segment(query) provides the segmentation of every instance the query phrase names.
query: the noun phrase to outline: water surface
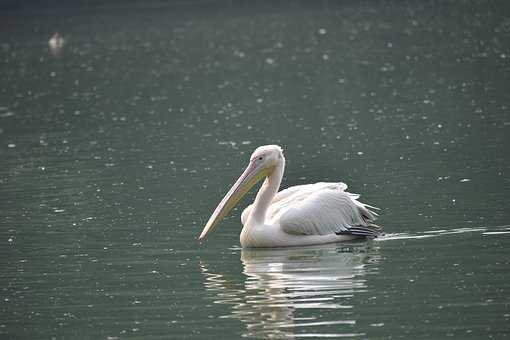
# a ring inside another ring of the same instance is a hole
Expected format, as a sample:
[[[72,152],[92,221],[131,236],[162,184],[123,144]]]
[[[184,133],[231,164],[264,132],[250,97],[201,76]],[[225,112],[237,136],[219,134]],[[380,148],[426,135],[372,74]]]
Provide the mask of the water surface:
[[[238,3],[222,2],[93,4],[8,4],[0,6],[0,232],[0,336],[7,339],[62,338],[259,338],[342,337],[379,339],[504,338],[510,335],[510,245],[509,184],[510,29],[509,8],[505,2],[327,2],[313,3]],[[240,211],[255,197],[251,194],[201,246],[195,239],[219,200],[241,172],[255,146],[272,143],[283,145],[288,165],[282,186],[321,181],[343,181],[366,202],[379,207],[386,235],[378,240],[298,249],[244,250],[239,249]],[[48,51],[48,38],[57,30],[68,40],[58,53]]]

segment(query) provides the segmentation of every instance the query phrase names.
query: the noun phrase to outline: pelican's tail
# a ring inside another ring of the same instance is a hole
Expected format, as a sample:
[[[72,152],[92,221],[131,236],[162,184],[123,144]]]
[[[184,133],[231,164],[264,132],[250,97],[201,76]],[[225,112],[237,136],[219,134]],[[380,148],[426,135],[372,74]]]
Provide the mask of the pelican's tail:
[[[377,218],[378,214],[374,210],[379,210],[378,208],[356,201],[359,215],[363,222],[359,225],[349,227],[345,230],[337,233],[337,234],[361,236],[363,237],[374,238],[380,235],[382,231],[382,227],[374,223]]]

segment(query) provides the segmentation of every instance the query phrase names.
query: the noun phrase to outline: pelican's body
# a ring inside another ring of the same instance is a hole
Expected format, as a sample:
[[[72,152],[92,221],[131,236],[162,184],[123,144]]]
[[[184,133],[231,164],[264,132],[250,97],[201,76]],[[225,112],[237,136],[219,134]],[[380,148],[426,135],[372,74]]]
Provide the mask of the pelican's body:
[[[357,201],[358,195],[352,194],[345,191],[347,187],[344,183],[318,183],[306,185],[294,186],[278,192],[284,171],[285,161],[281,148],[275,145],[258,147],[251,156],[250,163],[245,171],[220,203],[210,218],[199,238],[203,239],[214,227],[235,205],[248,190],[260,180],[265,177],[265,181],[259,191],[253,204],[247,207],[242,213],[241,220],[244,226],[241,232],[240,239],[242,247],[275,247],[298,246],[329,243],[352,240],[361,237],[376,237],[380,231],[380,227],[374,224],[377,214],[371,210],[372,207]]]
[[[57,32],[55,32],[50,39],[49,38],[48,44],[51,49],[59,49],[63,47],[65,43],[65,41],[63,37]]]
[[[52,35],[53,36],[49,39],[48,44],[50,53],[56,57],[60,56],[61,53],[63,49],[65,43],[65,39],[57,32]]]

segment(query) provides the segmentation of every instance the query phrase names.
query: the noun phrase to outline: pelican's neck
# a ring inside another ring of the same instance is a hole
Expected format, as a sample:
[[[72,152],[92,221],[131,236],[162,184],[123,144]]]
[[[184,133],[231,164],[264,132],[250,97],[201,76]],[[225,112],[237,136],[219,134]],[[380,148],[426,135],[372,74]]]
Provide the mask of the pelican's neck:
[[[251,225],[259,224],[263,224],[265,220],[266,213],[274,197],[277,193],[279,189],[282,179],[284,171],[285,164],[285,160],[282,156],[272,172],[268,176],[264,181],[260,189],[257,194],[253,205],[253,209],[249,217]]]

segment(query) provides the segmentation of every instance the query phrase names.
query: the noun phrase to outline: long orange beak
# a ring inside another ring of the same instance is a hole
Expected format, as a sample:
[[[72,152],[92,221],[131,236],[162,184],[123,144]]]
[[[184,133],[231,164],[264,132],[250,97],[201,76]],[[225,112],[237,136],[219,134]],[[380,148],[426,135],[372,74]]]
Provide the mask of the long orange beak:
[[[268,175],[271,170],[272,169],[252,161],[245,170],[236,182],[230,189],[213,212],[200,235],[198,238],[199,241],[203,240],[214,228],[233,208],[240,200],[255,184]]]

